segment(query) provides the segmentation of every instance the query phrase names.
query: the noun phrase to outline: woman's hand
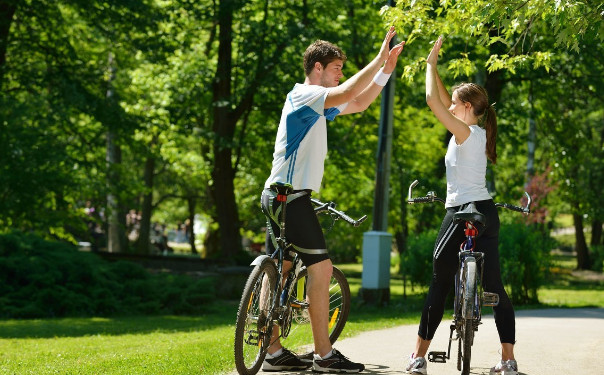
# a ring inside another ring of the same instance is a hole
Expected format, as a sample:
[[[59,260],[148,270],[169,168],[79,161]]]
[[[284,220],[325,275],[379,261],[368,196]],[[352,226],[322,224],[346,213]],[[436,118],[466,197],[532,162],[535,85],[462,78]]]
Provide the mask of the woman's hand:
[[[442,45],[442,36],[439,36],[427,58],[427,63],[431,65],[436,66],[437,65],[438,57],[439,52]]]

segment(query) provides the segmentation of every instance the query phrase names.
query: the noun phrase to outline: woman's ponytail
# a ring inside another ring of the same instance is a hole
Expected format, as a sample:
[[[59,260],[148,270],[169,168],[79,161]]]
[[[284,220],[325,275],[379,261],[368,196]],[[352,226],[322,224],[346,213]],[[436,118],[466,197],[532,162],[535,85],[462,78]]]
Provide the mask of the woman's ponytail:
[[[484,116],[484,125],[486,132],[487,143],[486,148],[486,154],[489,160],[494,164],[496,164],[497,155],[496,150],[497,126],[497,120],[495,111],[493,105],[488,105],[485,111]]]
[[[473,113],[478,119],[478,120],[486,130],[486,137],[487,141],[485,153],[488,159],[494,164],[496,164],[497,155],[496,152],[497,125],[497,120],[495,110],[493,104],[489,105],[488,96],[487,92],[482,86],[472,83],[462,83],[453,87],[453,92],[457,92],[458,98],[463,102],[472,103]]]

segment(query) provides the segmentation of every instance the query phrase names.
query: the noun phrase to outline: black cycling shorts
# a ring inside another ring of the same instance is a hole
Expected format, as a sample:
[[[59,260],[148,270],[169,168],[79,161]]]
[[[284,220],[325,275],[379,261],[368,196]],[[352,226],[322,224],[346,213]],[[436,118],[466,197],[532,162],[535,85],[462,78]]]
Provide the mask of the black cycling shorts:
[[[318,263],[329,258],[327,252],[324,234],[310,199],[310,191],[302,190],[300,191],[295,191],[288,196],[286,211],[285,233],[287,241],[291,244],[288,250],[296,251],[303,263],[308,267],[313,264]],[[265,189],[262,193],[261,200],[261,205],[267,219],[266,254],[272,255],[277,247],[276,239],[279,235],[280,229],[278,223],[281,212],[281,202],[277,201],[276,193],[269,189]],[[284,259],[292,261],[293,257],[286,250]]]

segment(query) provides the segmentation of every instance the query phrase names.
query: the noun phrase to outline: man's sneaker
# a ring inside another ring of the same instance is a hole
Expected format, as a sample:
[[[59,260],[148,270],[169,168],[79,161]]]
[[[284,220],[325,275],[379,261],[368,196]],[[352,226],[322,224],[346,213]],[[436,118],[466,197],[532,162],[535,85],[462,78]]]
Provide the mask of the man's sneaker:
[[[318,354],[314,354],[313,369],[314,372],[330,373],[357,373],[363,371],[365,367],[362,363],[356,363],[351,361],[341,353],[335,349],[332,349],[331,355],[327,358],[321,358]]]
[[[307,361],[312,363],[314,358],[314,352],[312,351],[306,352],[308,353],[298,355],[298,358],[302,360],[303,361]]]
[[[426,375],[427,373],[427,362],[424,357],[414,357],[414,354],[411,354],[408,365],[406,368],[405,372],[409,374],[419,374]]]
[[[273,357],[267,354],[263,363],[262,367],[263,371],[273,371],[296,370],[304,370],[312,366],[312,362],[308,361],[304,361],[300,359],[293,353],[285,348],[284,347],[282,352],[278,357]]]
[[[490,371],[490,375],[518,375],[518,368],[516,360],[507,360],[505,361],[501,360],[496,366],[492,367]]]

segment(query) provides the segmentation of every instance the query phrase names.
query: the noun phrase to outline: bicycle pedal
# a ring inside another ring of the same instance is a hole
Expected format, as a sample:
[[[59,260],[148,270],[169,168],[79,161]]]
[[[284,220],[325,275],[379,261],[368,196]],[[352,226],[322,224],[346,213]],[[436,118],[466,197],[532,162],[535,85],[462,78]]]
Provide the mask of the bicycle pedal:
[[[483,306],[497,306],[499,303],[499,296],[497,293],[483,292]]]
[[[309,303],[305,301],[300,301],[296,299],[295,299],[290,302],[290,306],[294,308],[302,309],[303,308],[307,308],[309,307]]]
[[[433,351],[428,353],[428,360],[431,362],[442,363],[446,363],[447,355],[447,353],[445,352],[439,352]]]
[[[248,331],[247,332],[247,336],[244,340],[246,344],[254,346],[258,346],[258,345],[260,341],[260,332],[254,330],[250,330]]]

